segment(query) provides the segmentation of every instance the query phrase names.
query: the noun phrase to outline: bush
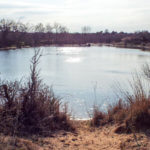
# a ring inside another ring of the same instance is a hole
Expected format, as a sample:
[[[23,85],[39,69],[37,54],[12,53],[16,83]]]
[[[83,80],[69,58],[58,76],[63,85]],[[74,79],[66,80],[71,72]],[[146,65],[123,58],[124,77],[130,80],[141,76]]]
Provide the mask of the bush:
[[[33,57],[31,62],[32,64],[30,68],[31,70],[30,77],[27,82],[22,84],[21,82],[15,81],[16,82],[1,81],[0,86],[0,132],[5,133],[3,134],[18,135],[30,135],[32,134],[49,135],[52,131],[57,130],[72,130],[74,129],[71,123],[66,111],[60,111],[60,107],[61,107],[59,98],[55,96],[51,88],[50,88],[41,82],[43,81],[39,78],[39,73],[37,70],[37,65],[41,56],[39,50],[35,51],[35,55]]]
[[[116,103],[114,105],[110,105],[105,113],[101,111],[97,108],[96,110],[94,109],[92,120],[91,122],[96,126],[101,124],[100,123],[100,122],[111,123],[116,123],[123,124],[125,125],[124,129],[129,132],[130,131],[139,131],[141,130],[150,128],[150,93],[149,89],[150,73],[150,67],[147,65],[145,65],[143,69],[143,72],[147,80],[144,83],[142,80],[138,75],[131,86],[133,93],[131,94],[128,93],[130,92],[124,92],[124,98],[122,101],[121,99]],[[102,114],[104,115],[99,115]]]
[[[100,109],[96,106],[94,106],[93,111],[93,116],[91,122],[92,127],[93,126],[98,126],[106,124],[105,123],[105,113],[101,111],[98,110]]]

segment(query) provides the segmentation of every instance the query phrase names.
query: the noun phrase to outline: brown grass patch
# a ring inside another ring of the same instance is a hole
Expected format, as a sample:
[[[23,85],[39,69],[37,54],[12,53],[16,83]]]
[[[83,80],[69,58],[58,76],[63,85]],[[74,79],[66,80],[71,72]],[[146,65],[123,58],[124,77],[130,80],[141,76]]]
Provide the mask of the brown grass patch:
[[[132,132],[148,129],[150,128],[150,90],[149,86],[150,80],[150,68],[147,64],[143,69],[144,74],[147,78],[147,79],[144,83],[142,80],[138,75],[134,81],[132,85],[131,83],[132,91],[133,91],[132,94],[129,94],[129,92],[124,92],[124,98],[122,101],[121,99],[116,103],[112,105],[110,105],[105,113],[99,110],[98,108],[93,111],[92,125],[96,125],[94,126],[101,125],[101,123],[99,122],[112,123],[123,124],[123,126],[121,125],[117,130],[116,128],[116,133],[119,132],[128,132]]]
[[[39,73],[37,70],[37,65],[41,56],[39,51],[35,51],[35,54],[32,59],[31,72],[30,77],[27,82],[22,84],[22,83],[17,81],[13,82],[3,81],[0,82],[0,132],[1,132],[8,135],[8,134],[13,135],[29,135],[34,134],[47,135],[51,134],[52,131],[57,130],[74,130],[74,129],[71,122],[66,110],[61,112],[60,107],[62,106],[59,98],[55,96],[51,88],[50,88],[41,82],[43,81],[39,78]]]

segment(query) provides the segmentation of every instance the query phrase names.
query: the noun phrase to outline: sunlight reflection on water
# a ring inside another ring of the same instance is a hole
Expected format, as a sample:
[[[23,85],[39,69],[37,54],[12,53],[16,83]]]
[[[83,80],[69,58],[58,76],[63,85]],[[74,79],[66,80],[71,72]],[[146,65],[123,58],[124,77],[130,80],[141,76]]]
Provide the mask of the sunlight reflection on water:
[[[82,50],[82,48],[78,47],[64,47],[62,48],[58,48],[58,51],[63,54],[70,55],[68,54],[74,55],[78,55]]]
[[[73,63],[78,63],[82,61],[83,60],[79,57],[70,57],[66,59],[66,62]]]

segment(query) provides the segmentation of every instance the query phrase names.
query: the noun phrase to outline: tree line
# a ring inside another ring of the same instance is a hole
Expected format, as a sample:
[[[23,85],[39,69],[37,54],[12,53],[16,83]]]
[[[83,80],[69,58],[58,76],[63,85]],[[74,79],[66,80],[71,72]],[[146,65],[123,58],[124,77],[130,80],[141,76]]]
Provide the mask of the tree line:
[[[20,48],[26,46],[39,46],[43,45],[60,44],[77,44],[98,43],[119,43],[121,42],[125,44],[146,44],[150,42],[150,34],[148,31],[144,31],[132,33],[120,32],[114,32],[116,31],[109,32],[108,30],[96,32],[97,33],[91,33],[91,28],[88,26],[84,26],[81,28],[82,32],[70,33],[67,27],[62,25],[58,23],[54,23],[52,26],[50,23],[44,25],[41,23],[35,24],[37,25],[32,25],[28,23],[25,23],[8,19],[1,19],[0,22],[0,48],[11,47],[16,47]]]

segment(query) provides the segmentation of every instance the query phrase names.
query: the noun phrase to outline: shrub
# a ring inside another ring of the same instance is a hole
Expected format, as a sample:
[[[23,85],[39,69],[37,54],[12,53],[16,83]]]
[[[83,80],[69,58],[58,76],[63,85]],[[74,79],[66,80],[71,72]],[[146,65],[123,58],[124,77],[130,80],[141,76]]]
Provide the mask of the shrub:
[[[105,117],[105,113],[101,111],[100,112],[98,107],[94,105],[93,110],[93,116],[91,121],[91,125],[94,126],[98,126],[106,124],[105,123],[104,119]]]
[[[120,99],[120,100],[112,105],[109,105],[107,110],[108,122],[121,123],[124,119],[126,117],[126,113],[128,109],[127,106],[127,104],[126,103],[121,100],[123,99]]]
[[[125,127],[123,127],[121,129],[125,128],[123,129],[126,131],[139,131],[141,130],[150,128],[150,89],[149,91],[150,68],[147,64],[143,68],[143,72],[147,80],[144,82],[138,75],[134,81],[131,85],[133,93],[132,91],[130,95],[129,92],[125,92],[124,93],[124,98],[122,101],[121,99],[116,103],[114,105],[110,105],[105,113],[101,111],[97,108],[96,111],[94,109],[92,120],[92,122],[95,126],[100,125],[100,121],[105,121],[105,123],[114,123],[125,124]],[[99,114],[103,114],[104,115],[99,115]]]
[[[0,85],[0,132],[2,132],[6,134],[16,135],[28,135],[32,134],[49,135],[52,131],[64,129],[65,130],[72,130],[74,129],[69,118],[66,111],[60,111],[61,104],[60,103],[60,99],[54,95],[54,94],[51,88],[42,83],[42,81],[39,77],[39,73],[37,70],[37,65],[41,56],[39,50],[35,52],[31,62],[32,64],[30,68],[31,70],[30,77],[26,83],[22,84],[21,82],[15,81],[16,82],[1,81]]]

